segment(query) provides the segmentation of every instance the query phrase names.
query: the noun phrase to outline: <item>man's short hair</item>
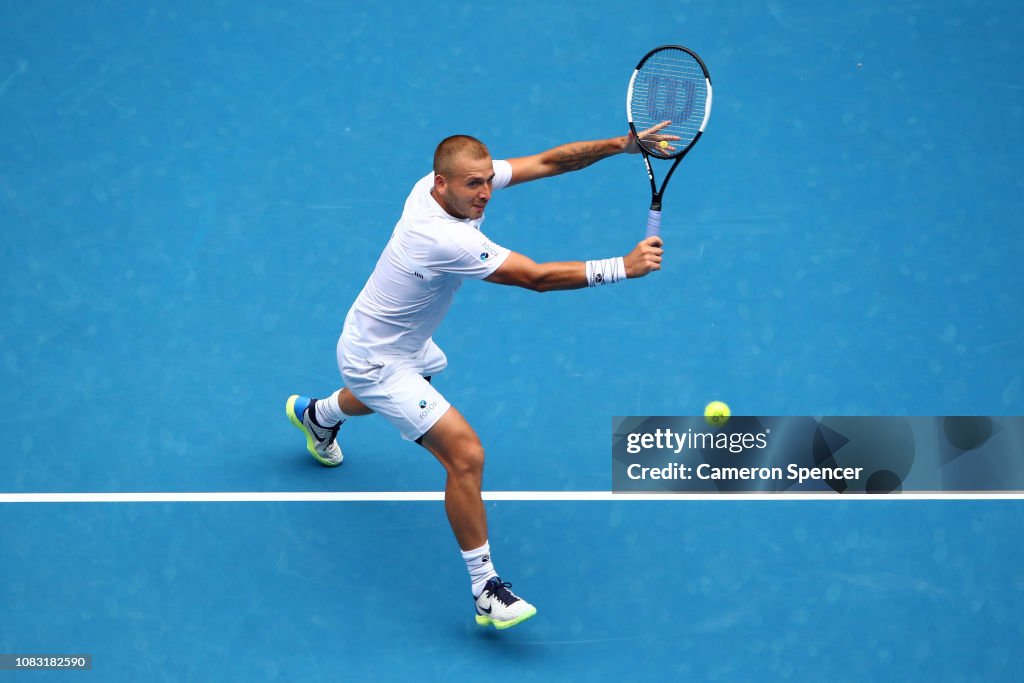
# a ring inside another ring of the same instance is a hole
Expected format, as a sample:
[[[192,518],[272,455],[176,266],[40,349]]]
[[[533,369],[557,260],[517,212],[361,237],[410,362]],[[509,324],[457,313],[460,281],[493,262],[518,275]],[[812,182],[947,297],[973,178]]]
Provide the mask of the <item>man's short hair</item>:
[[[475,138],[467,135],[453,135],[442,140],[437,147],[434,155],[433,166],[434,174],[449,177],[453,170],[454,159],[462,155],[466,155],[473,159],[480,159],[490,156],[489,150],[482,142]]]

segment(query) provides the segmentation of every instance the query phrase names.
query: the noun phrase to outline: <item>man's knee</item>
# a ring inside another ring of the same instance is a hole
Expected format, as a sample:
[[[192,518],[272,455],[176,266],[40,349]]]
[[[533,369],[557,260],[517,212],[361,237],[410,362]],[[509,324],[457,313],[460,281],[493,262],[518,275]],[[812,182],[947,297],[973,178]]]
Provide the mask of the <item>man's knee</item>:
[[[419,443],[433,453],[451,475],[481,478],[484,464],[484,448],[477,434],[456,409],[452,406],[422,438]]]
[[[473,431],[468,432],[457,436],[444,439],[442,443],[434,444],[431,450],[447,471],[457,477],[482,477],[483,471],[483,445]]]
[[[450,453],[448,470],[458,476],[466,476],[481,477],[483,471],[485,456],[484,448],[478,438],[474,434],[473,438],[461,441],[455,449]]]

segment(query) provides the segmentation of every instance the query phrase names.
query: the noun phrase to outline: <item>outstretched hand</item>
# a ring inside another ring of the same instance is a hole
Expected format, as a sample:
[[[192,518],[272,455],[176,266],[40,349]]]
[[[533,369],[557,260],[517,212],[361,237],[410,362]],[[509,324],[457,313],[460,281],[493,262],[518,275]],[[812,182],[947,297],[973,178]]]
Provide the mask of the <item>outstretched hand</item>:
[[[639,242],[632,252],[624,257],[624,262],[627,278],[637,278],[642,277],[655,270],[660,270],[663,252],[662,239],[658,236],[651,236]]]
[[[667,120],[659,123],[641,132],[636,136],[630,132],[626,150],[627,153],[640,153],[640,148],[636,138],[638,137],[646,143],[666,141],[670,143],[680,139],[679,135],[661,134],[660,131],[672,123]],[[670,144],[661,150],[667,154],[673,153],[676,148]]]

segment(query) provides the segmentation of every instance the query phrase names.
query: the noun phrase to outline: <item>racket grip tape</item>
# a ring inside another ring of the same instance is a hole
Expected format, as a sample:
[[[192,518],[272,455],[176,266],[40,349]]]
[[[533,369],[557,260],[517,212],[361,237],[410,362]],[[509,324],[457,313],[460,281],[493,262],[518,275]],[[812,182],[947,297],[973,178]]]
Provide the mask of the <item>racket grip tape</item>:
[[[646,233],[646,237],[660,236],[661,210],[650,209],[648,216]]]

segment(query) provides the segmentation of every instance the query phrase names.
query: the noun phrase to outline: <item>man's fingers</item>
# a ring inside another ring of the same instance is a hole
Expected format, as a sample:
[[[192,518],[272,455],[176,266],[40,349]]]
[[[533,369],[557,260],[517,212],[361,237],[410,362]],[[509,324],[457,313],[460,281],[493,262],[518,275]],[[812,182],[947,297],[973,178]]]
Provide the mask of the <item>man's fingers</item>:
[[[641,277],[645,274],[661,269],[663,251],[662,246],[663,242],[660,236],[650,236],[640,241],[628,257],[632,266],[633,277]]]
[[[669,125],[670,125],[671,121],[663,121],[657,124],[640,133],[640,137],[646,139],[650,136],[657,133],[664,128]]]

